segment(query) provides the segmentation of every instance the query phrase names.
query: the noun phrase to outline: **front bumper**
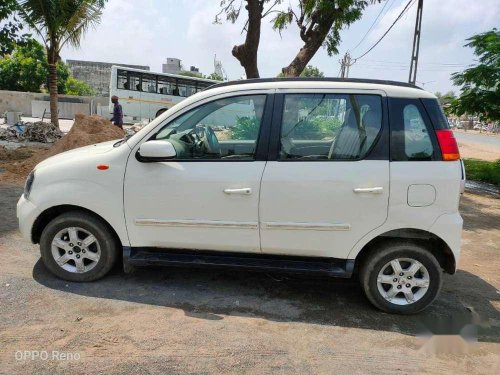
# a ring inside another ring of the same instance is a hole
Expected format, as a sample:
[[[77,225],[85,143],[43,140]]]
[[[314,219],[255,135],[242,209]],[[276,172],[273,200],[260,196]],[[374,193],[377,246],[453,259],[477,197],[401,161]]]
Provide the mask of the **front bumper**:
[[[17,215],[19,226],[20,231],[23,237],[31,242],[32,242],[32,231],[33,225],[36,219],[40,213],[36,206],[29,200],[25,198],[24,193],[20,198],[17,204]]]

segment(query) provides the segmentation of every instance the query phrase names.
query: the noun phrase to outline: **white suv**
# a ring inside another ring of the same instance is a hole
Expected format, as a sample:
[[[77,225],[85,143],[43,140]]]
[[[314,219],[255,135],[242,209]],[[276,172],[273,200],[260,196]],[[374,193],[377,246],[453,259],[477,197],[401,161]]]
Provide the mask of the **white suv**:
[[[48,269],[60,278],[73,281],[91,281],[104,276],[122,255],[126,272],[135,266],[164,265],[224,266],[272,271],[307,272],[345,278],[358,275],[368,298],[377,307],[388,312],[413,313],[422,310],[436,298],[441,286],[442,270],[453,275],[459,257],[462,222],[458,207],[465,177],[456,142],[435,96],[412,85],[385,81],[318,79],[262,79],[218,84],[177,104],[130,138],[89,146],[60,154],[41,162],[29,176],[17,209],[21,232],[26,238],[40,245],[42,258]]]

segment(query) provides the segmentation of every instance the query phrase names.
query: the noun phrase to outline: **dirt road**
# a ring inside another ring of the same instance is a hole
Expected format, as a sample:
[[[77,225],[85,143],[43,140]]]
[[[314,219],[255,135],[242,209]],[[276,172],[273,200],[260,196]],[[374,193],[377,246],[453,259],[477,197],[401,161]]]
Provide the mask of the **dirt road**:
[[[148,269],[126,276],[118,268],[108,277],[98,282],[83,284],[65,282],[50,276],[41,263],[37,247],[23,240],[18,232],[14,208],[21,191],[19,187],[0,185],[0,373],[83,374],[215,373],[220,374],[240,373],[361,374],[373,373],[430,374],[495,374],[500,366],[500,299],[499,289],[500,200],[466,194],[460,207],[465,220],[463,254],[456,276],[446,276],[440,298],[424,313],[414,316],[395,316],[379,312],[369,305],[355,281],[305,278],[255,273],[182,269]],[[456,333],[465,323],[480,320],[481,324],[477,327],[478,342],[465,344],[458,336],[435,337],[429,340],[416,336],[427,329],[442,334]],[[25,351],[47,352],[48,359],[32,359]],[[66,353],[66,360],[62,360],[61,353]]]

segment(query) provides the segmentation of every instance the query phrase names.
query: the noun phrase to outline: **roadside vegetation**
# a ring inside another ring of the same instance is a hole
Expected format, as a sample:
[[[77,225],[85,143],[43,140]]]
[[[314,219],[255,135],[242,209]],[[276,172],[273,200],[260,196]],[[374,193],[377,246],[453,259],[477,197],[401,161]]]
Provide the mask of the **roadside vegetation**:
[[[500,159],[493,161],[489,161],[473,159],[464,159],[465,168],[466,172],[466,178],[469,180],[485,182],[497,185],[500,185]]]

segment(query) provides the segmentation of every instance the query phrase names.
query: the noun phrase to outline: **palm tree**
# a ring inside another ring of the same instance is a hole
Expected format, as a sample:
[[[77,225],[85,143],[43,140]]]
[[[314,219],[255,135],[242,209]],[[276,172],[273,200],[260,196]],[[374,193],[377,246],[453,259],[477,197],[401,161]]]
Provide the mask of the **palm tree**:
[[[106,0],[18,0],[19,13],[23,19],[41,38],[46,47],[47,59],[49,66],[49,84],[50,102],[51,122],[58,126],[58,100],[57,77],[57,64],[60,59],[60,52],[66,43],[79,48],[81,38],[88,28],[94,26],[99,23],[103,8]]]

